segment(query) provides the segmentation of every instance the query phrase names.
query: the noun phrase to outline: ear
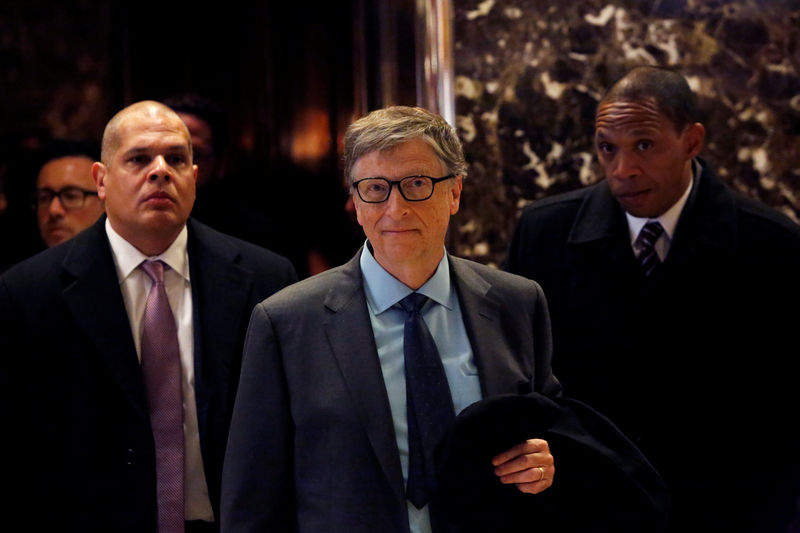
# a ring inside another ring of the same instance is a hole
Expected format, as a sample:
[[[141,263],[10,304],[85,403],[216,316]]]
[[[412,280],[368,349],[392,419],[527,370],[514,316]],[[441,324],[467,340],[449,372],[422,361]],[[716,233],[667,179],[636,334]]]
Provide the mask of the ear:
[[[197,165],[193,165],[193,176],[195,183],[197,182],[198,168],[198,166]]]
[[[107,169],[103,163],[99,162],[95,162],[92,166],[92,176],[95,182],[98,194],[98,198],[102,201],[105,201],[106,194],[105,185],[105,179],[107,175]]]
[[[688,126],[684,133],[684,140],[688,158],[690,159],[696,157],[700,152],[703,146],[705,135],[705,128],[701,123],[697,122]]]
[[[450,215],[454,215],[458,212],[460,204],[460,199],[463,187],[463,178],[459,175],[454,178],[449,193]]]

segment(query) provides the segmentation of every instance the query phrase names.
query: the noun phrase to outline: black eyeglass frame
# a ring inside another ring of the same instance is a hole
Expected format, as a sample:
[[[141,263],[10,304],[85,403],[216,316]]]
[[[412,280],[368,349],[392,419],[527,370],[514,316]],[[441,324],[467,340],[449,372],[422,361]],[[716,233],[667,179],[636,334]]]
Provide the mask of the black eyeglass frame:
[[[88,190],[75,186],[66,186],[57,191],[49,188],[44,188],[38,189],[33,195],[32,201],[34,209],[38,209],[42,207],[49,206],[52,202],[53,198],[58,197],[60,203],[65,210],[69,210],[80,209],[85,204],[87,196],[98,196],[97,191]],[[82,193],[81,204],[70,207],[64,202],[62,195],[72,192],[78,192]],[[44,201],[40,202],[39,195],[45,192],[48,193],[49,198],[46,202]]]
[[[435,185],[440,182],[457,177],[456,173],[437,178],[424,175],[415,175],[403,177],[399,180],[392,180],[382,177],[369,177],[353,182],[352,186],[355,190],[362,201],[366,203],[376,204],[385,202],[389,199],[393,187],[396,186],[402,197],[409,202],[418,202],[425,201],[432,197],[435,189]],[[425,178],[430,180],[432,184],[430,193],[426,198],[413,199],[407,198],[400,184],[406,180],[416,178]],[[386,182],[389,186],[389,191],[384,199],[379,201],[367,200],[363,197],[358,187],[358,184],[368,180],[380,180]]]

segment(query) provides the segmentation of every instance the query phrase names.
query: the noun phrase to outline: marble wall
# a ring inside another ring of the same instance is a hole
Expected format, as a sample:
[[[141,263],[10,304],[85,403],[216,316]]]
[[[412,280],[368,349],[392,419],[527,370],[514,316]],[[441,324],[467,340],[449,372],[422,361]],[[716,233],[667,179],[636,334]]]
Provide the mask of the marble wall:
[[[702,154],[733,187],[800,220],[800,3],[796,0],[630,0],[626,1],[578,0],[554,2],[539,0],[457,0],[454,22],[457,127],[464,142],[471,171],[465,185],[462,209],[453,222],[450,239],[457,254],[493,265],[502,262],[519,209],[536,199],[590,184],[603,178],[593,153],[593,121],[596,104],[607,86],[634,65],[651,64],[680,69],[696,93],[707,133],[706,146]]]
[[[113,13],[107,5],[81,0],[55,3],[42,0],[11,1],[0,2],[0,86],[2,90],[0,101],[0,137],[5,141],[0,153],[5,150],[9,143],[26,136],[35,137],[45,135],[64,138],[94,138],[103,130],[110,105],[106,82],[113,58],[112,41],[109,30]]]

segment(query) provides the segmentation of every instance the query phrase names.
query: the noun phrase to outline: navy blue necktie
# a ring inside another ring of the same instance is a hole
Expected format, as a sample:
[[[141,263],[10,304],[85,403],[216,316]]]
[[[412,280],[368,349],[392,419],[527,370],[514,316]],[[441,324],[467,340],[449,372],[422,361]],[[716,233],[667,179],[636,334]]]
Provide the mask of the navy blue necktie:
[[[428,503],[436,487],[435,469],[433,460],[434,450],[449,423],[455,417],[452,399],[442,363],[434,341],[420,313],[421,309],[429,299],[420,293],[412,293],[399,303],[407,313],[404,328],[404,354],[406,383],[409,456],[408,476],[406,490],[407,497],[419,510]]]
[[[655,244],[658,239],[663,233],[664,229],[658,221],[651,221],[644,225],[636,240],[640,251],[637,259],[645,276],[649,276],[661,262],[661,261],[655,249]]]

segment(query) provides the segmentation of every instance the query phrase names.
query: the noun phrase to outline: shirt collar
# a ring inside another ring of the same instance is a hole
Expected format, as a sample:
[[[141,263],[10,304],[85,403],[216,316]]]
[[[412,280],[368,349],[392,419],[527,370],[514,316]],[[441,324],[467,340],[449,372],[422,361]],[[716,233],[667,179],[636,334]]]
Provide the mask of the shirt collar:
[[[413,292],[421,293],[450,310],[455,306],[455,295],[450,282],[449,263],[446,252],[432,277],[415,292],[389,273],[377,262],[371,252],[368,240],[363,247],[360,262],[360,266],[363,275],[367,302],[372,312],[377,315],[383,312]]]
[[[144,260],[161,260],[188,282],[190,279],[187,249],[188,231],[185,225],[171,245],[162,253],[156,256],[147,256],[117,233],[106,217],[105,228],[111,247],[117,271],[118,278],[121,284]]]
[[[694,183],[699,178],[702,168],[697,162],[693,160],[693,176],[684,192],[677,202],[663,214],[655,218],[644,218],[636,217],[626,212],[625,213],[627,219],[631,241],[633,244],[646,223],[653,221],[658,221],[664,229],[667,238],[671,240],[678,222],[681,213],[688,199]]]

